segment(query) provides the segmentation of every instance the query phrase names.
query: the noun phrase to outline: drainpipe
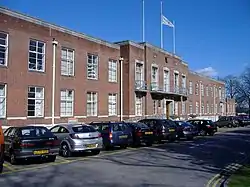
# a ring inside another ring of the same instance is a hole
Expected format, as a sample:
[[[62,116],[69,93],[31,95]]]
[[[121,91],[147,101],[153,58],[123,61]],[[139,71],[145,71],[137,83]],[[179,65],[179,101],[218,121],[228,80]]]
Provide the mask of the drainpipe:
[[[121,57],[119,58],[120,66],[120,121],[123,121],[123,61],[124,61],[123,57]]]
[[[52,106],[51,110],[52,116],[52,125],[56,124],[55,123],[55,93],[56,77],[56,48],[58,44],[58,43],[55,39],[54,37],[52,42],[53,48],[53,56],[52,71],[52,103],[51,108]]]

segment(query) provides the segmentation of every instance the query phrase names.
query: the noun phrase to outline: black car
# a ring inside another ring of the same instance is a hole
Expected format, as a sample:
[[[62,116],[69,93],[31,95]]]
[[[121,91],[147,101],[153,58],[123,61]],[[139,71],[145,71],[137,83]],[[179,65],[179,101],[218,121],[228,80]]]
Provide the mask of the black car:
[[[164,119],[160,119],[150,118],[152,119],[147,119],[139,120],[140,123],[144,123],[145,124],[153,131],[154,135],[154,139],[159,143],[161,143],[163,140],[174,141],[176,140],[176,136],[177,134],[176,130],[176,125],[172,120]]]
[[[211,136],[215,134],[216,131],[217,133],[217,127],[212,120],[200,119],[191,119],[186,122],[188,122],[196,127],[199,135],[205,136],[206,135],[211,135]]]
[[[175,122],[177,125],[177,133],[178,137],[177,137],[178,139],[182,138],[186,138],[187,140],[191,140],[198,134],[197,129],[196,127],[189,123],[184,121],[175,121]]]
[[[226,127],[230,128],[235,127],[242,126],[242,122],[239,118],[238,120],[235,116],[220,116],[218,120],[215,123],[219,128]]]
[[[132,122],[130,123],[126,123],[131,127],[132,131],[132,135],[133,139],[132,145],[137,146],[138,146],[142,144],[146,144],[147,146],[151,146],[153,143],[153,133],[148,126],[142,123],[136,122]]]
[[[56,136],[45,127],[39,126],[26,126],[24,127],[11,127],[7,129],[4,133],[5,143],[5,156],[9,157],[10,159],[11,164],[16,164],[19,160],[23,159],[34,158],[44,158],[49,161],[54,162],[59,151],[59,144],[60,142],[58,141]]]

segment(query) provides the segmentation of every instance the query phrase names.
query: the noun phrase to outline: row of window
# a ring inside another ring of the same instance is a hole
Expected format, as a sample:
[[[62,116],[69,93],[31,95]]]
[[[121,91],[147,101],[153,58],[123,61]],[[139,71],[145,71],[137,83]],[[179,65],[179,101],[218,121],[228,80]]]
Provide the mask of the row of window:
[[[28,87],[28,93],[27,116],[30,117],[44,117],[44,88],[42,87]],[[70,117],[74,115],[74,90],[61,90],[60,95],[60,116],[63,117]],[[87,103],[86,108],[87,116],[97,116],[98,112],[98,94],[95,92],[87,92]],[[6,94],[7,86],[5,85],[0,85],[0,118],[5,118],[6,116]],[[108,115],[111,116],[116,116],[117,114],[117,94],[115,93],[110,93],[108,96]]]
[[[204,85],[202,84],[200,84],[200,91],[201,96],[205,96],[205,93],[207,97],[211,96],[212,97],[219,97],[221,99],[225,98],[225,90],[223,88],[219,87],[220,88],[215,87],[215,89],[213,92],[213,87],[211,86],[206,86],[205,91],[204,89]],[[192,95],[193,93],[193,82],[191,81],[189,81],[189,94]],[[199,85],[197,82],[195,85],[195,95],[199,95]]]
[[[38,40],[30,39],[29,44],[28,70],[32,71],[45,72],[46,47],[46,43]],[[66,76],[74,76],[75,74],[75,51],[72,49],[67,48],[62,46],[61,51],[61,75]],[[90,79],[98,79],[98,74],[99,58],[97,55],[91,54],[87,54],[87,78]],[[0,65],[3,66],[7,66],[8,62],[8,34],[0,32]],[[117,82],[117,61],[112,59],[110,59],[108,63],[108,78],[109,82]]]

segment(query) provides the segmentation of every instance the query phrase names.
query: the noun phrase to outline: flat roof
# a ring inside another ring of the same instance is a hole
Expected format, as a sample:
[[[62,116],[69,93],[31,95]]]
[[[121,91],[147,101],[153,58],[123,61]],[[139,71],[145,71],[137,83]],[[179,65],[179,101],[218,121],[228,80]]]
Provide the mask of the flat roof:
[[[32,23],[42,26],[50,28],[58,31],[72,35],[78,37],[85,39],[89,41],[93,42],[113,48],[118,49],[120,49],[120,46],[116,44],[106,41],[92,37],[88,35],[71,30],[64,27],[58,26],[57,25],[46,22],[40,19],[35,18],[9,9],[8,8],[0,7],[0,13],[14,17]]]
[[[194,71],[190,70],[189,69],[189,73],[193,74],[194,75],[200,76],[200,77],[208,79],[214,81],[218,83],[225,84],[225,82],[217,80],[211,77],[203,75]]]

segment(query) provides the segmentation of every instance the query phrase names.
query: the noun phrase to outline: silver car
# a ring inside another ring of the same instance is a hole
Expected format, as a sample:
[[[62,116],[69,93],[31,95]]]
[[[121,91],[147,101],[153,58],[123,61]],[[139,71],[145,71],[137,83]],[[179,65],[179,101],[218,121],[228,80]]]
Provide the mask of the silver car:
[[[90,150],[95,155],[99,154],[103,146],[103,143],[102,139],[101,134],[92,127],[92,126],[84,124],[60,124],[55,126],[50,129],[52,133],[54,133],[61,142],[60,144],[60,148],[59,152],[61,156],[67,157],[71,156],[72,152],[77,152],[88,151]]]

